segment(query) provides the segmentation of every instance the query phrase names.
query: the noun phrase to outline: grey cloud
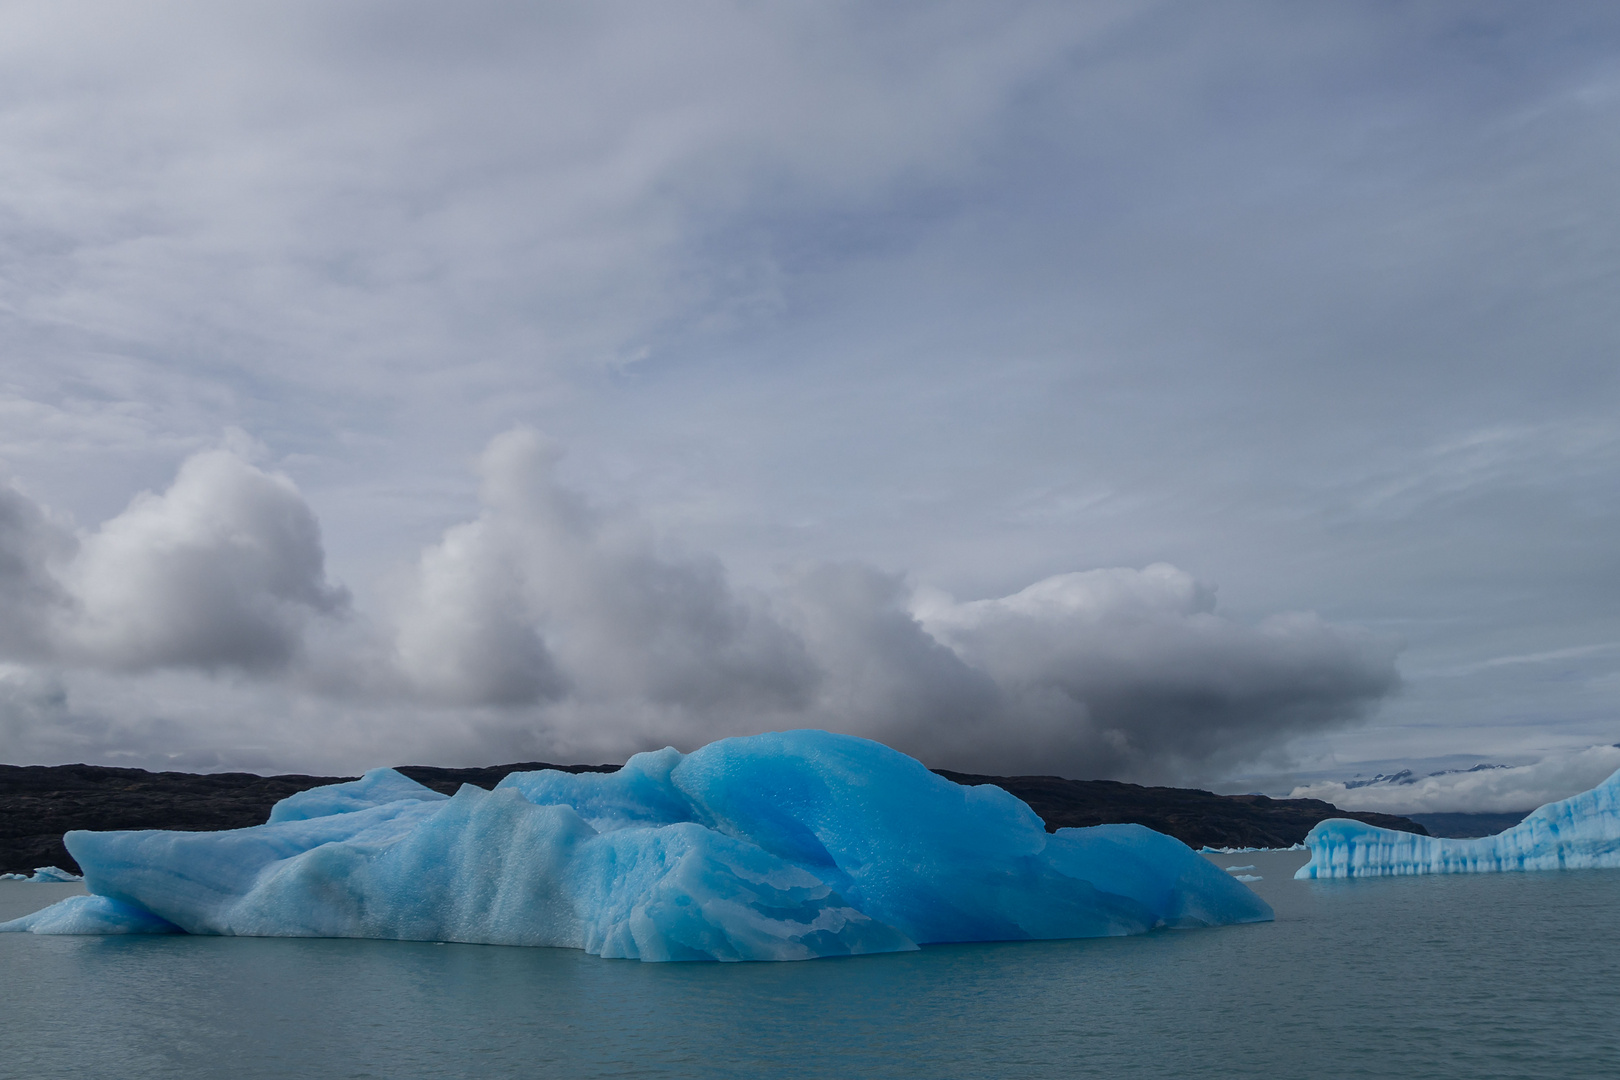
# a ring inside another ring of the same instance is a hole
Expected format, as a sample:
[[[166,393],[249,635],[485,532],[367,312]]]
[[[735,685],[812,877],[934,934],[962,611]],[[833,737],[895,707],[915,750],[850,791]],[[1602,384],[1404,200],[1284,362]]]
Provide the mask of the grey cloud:
[[[978,760],[1002,763],[1002,768],[1037,757],[1072,775],[1149,779],[1207,777],[1286,742],[1292,736],[1335,729],[1360,718],[1398,687],[1394,642],[1304,613],[1273,614],[1252,627],[1214,614],[1214,591],[1173,566],[1158,563],[1142,570],[1108,569],[1057,575],[1007,597],[962,603],[938,596],[922,596],[917,613],[923,626],[997,683],[1004,693],[999,730],[976,749]]]
[[[995,725],[1001,692],[995,681],[928,633],[909,610],[910,590],[902,576],[860,564],[826,564],[803,568],[793,575],[784,599],[793,622],[826,675],[815,713],[825,725],[879,738],[940,765],[942,752],[966,760],[965,748],[981,750],[1007,735]]]
[[[290,479],[259,470],[228,449],[192,455],[165,492],[139,494],[124,512],[77,538],[17,491],[0,492],[0,583],[9,601],[4,622],[9,656],[132,671],[171,667],[272,671],[286,668],[301,651],[306,620],[341,613],[348,594],[326,581],[319,526]]]
[[[277,600],[250,617],[278,670],[358,709],[463,709],[556,739],[591,728],[624,740],[695,737],[700,717],[861,724],[932,754],[955,754],[924,717],[965,734],[1002,725],[1081,769],[1149,770],[1205,753],[1204,733],[1250,753],[1260,731],[1328,733],[1381,700],[1378,724],[1332,740],[1349,757],[1616,739],[1615,654],[1589,648],[1618,638],[1614,323],[1617,16],[1612,5],[1011,4],[590,6],[293,3],[14,5],[0,39],[0,131],[8,175],[0,220],[0,450],[33,492],[84,522],[103,521],[232,421],[275,443],[325,526],[330,572],[354,585],[380,565],[412,567],[337,631],[318,604]],[[1160,613],[1116,634],[984,607],[980,629],[929,622],[892,576],[864,569],[817,601],[774,566],[879,566],[966,597],[1002,597],[1073,568],[1178,565],[1223,585],[1222,608]],[[559,476],[715,557],[673,557],[611,513],[478,505],[458,466],[489,434],[521,421],[554,433],[573,449]],[[190,630],[157,649],[111,634],[74,663],[179,663],[206,642]],[[37,552],[0,575],[12,612],[62,606]],[[1338,623],[1394,627],[1409,640],[1406,692],[1392,696],[1385,654],[1334,631]],[[536,571],[521,536],[550,529],[581,585]],[[42,660],[41,621],[12,618],[0,647]],[[61,536],[15,517],[4,551]],[[273,718],[282,702],[247,688],[239,712]],[[1263,618],[1296,607],[1322,612],[1320,625]],[[1500,655],[1571,658],[1493,668]]]
[[[76,602],[64,632],[67,653],[107,666],[135,669],[176,666],[276,669],[285,667],[300,652],[303,622],[313,615],[331,615],[346,606],[347,594],[326,582],[319,526],[291,480],[261,471],[226,449],[192,455],[165,492],[140,494],[124,512],[87,536],[63,576]]]
[[[1088,776],[1204,776],[1252,758],[1296,734],[1328,731],[1358,719],[1397,687],[1392,642],[1299,613],[1272,616],[1251,627],[1213,614],[1214,591],[1171,565],[1057,575],[1004,598],[959,603],[861,563],[817,564],[798,569],[770,600],[735,592],[715,559],[661,557],[646,527],[628,511],[606,512],[556,482],[556,454],[533,431],[519,430],[495,438],[481,460],[483,511],[477,520],[454,527],[422,556],[397,636],[397,661],[408,680],[450,703],[536,707],[536,722],[595,728],[597,741],[627,747],[648,734],[648,715],[660,715],[667,731],[698,739],[786,725],[823,726],[882,739],[935,764],[982,770],[1041,770]]]
[[[558,452],[531,429],[496,436],[479,460],[481,512],[450,527],[404,573],[384,577],[377,608],[348,613],[346,592],[325,581],[318,523],[292,483],[221,449],[193,455],[163,493],[138,495],[126,511],[85,536],[48,585],[56,584],[54,663],[109,673],[174,669],[247,672],[281,698],[304,699],[302,729],[324,708],[363,716],[395,746],[443,746],[447,730],[461,730],[468,745],[547,753],[563,748],[617,756],[673,739],[689,746],[721,735],[818,725],[881,739],[934,764],[981,771],[1038,771],[1151,779],[1203,775],[1254,757],[1283,738],[1347,724],[1396,685],[1390,643],[1298,613],[1246,625],[1214,615],[1214,591],[1171,565],[1060,574],[1006,597],[962,603],[861,563],[820,563],[794,570],[773,594],[733,586],[718,559],[676,552],[629,508],[603,508],[557,480]],[[103,727],[125,743],[153,730],[190,754],[207,753],[211,737],[174,716],[158,721],[110,720]],[[47,518],[19,495],[10,506],[25,538]],[[17,550],[12,561],[29,574],[38,569]],[[95,730],[82,716],[69,728]]]
[[[437,699],[458,704],[518,705],[556,699],[568,689],[527,608],[522,582],[496,526],[480,520],[449,529],[441,541],[423,553],[401,608],[394,643],[394,662],[409,684]]]
[[[772,255],[729,228],[740,214],[871,204],[900,183],[972,169],[979,129],[1038,71],[1107,18],[1040,4],[1009,6],[990,18],[967,3],[881,13],[846,4],[796,10],[709,3],[673,7],[603,4],[562,16],[495,2],[466,5],[449,21],[436,4],[221,8],[178,2],[136,13],[111,3],[67,14],[39,6],[12,20],[0,52],[12,76],[0,89],[0,122],[18,174],[0,244],[42,271],[13,285],[18,323],[130,343],[184,339],[179,365],[201,380],[267,380],[297,394],[321,385],[377,393],[379,376],[448,394],[460,383],[497,395],[514,372],[504,363],[458,361],[459,380],[443,378],[445,353],[535,364],[542,375],[576,364],[616,363],[640,352],[666,323],[692,314],[727,322],[757,306],[774,307]]]
[[[774,712],[803,706],[816,675],[799,641],[774,619],[763,602],[734,593],[714,559],[662,557],[644,528],[630,514],[605,512],[554,482],[555,454],[535,431],[517,430],[495,438],[480,460],[483,511],[477,520],[453,528],[421,557],[397,631],[397,661],[407,678],[452,702],[530,704],[570,694],[589,700],[637,700],[687,710]]]
[[[86,731],[86,720],[70,711],[67,688],[61,680],[50,673],[11,663],[0,663],[0,745],[7,754],[7,762],[20,753],[27,761],[62,762],[105,756],[111,748],[105,736],[111,726],[108,722],[91,720]]]
[[[62,526],[50,520],[42,508],[27,495],[8,485],[0,485],[0,613],[0,656],[33,657],[49,652],[50,621],[55,611],[68,601],[65,591],[52,574],[51,565],[62,560],[72,549],[71,539]]]

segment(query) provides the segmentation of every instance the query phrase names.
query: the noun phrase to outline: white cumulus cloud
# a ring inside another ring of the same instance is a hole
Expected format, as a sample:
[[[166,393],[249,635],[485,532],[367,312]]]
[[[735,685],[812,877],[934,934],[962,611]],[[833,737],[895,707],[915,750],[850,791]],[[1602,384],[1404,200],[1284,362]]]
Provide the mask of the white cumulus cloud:
[[[876,737],[936,765],[972,770],[1161,779],[1201,777],[1268,752],[1290,736],[1353,722],[1397,685],[1390,642],[1307,614],[1280,614],[1251,625],[1216,615],[1214,590],[1169,564],[1058,574],[1005,597],[962,602],[865,563],[814,563],[795,568],[770,592],[738,587],[717,558],[679,550],[631,509],[602,507],[556,480],[557,450],[535,431],[519,428],[493,438],[479,461],[480,509],[389,575],[358,605],[326,576],[320,524],[290,478],[254,466],[239,449],[209,449],[187,459],[166,491],[142,494],[100,528],[75,534],[17,489],[0,490],[0,588],[13,605],[0,643],[17,687],[57,687],[14,699],[9,741],[40,753],[69,744],[126,758],[148,737],[229,763],[233,744],[274,759],[276,741],[303,744],[303,760],[319,759],[322,745],[355,747],[360,728],[385,734],[377,759],[443,750],[458,738],[487,756],[618,756],[668,742],[691,746],[716,737],[804,725]],[[75,686],[115,710],[108,680],[139,675],[159,717],[99,718],[74,705]],[[206,710],[172,699],[189,678],[212,679]]]
[[[453,527],[423,553],[404,593],[394,637],[396,663],[409,682],[450,703],[535,706],[567,696],[594,701],[646,702],[655,706],[729,713],[741,709],[757,714],[802,706],[817,675],[798,639],[773,617],[762,598],[743,596],[729,586],[720,564],[712,558],[662,556],[649,532],[630,515],[605,512],[556,484],[552,474],[556,453],[536,432],[520,429],[495,437],[480,460],[482,511],[477,519]]]
[[[300,654],[309,619],[341,613],[348,601],[346,591],[326,581],[319,525],[290,478],[258,469],[233,450],[220,447],[187,458],[167,491],[139,493],[124,511],[92,531],[76,535],[15,488],[0,491],[0,592],[7,604],[0,642],[11,657],[133,672],[165,668],[282,670]]]

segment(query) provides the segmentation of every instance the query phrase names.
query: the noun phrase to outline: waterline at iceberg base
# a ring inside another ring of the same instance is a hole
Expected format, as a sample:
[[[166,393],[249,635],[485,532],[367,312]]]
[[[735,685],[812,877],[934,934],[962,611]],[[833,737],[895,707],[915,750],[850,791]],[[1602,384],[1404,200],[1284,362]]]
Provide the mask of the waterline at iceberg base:
[[[535,772],[509,775],[493,792],[466,785],[451,799],[388,769],[373,770],[357,781],[311,789],[277,803],[266,825],[221,832],[69,832],[65,838],[90,891],[1,926],[0,930],[71,934],[183,932],[220,935],[377,938],[579,948],[600,956],[649,960],[782,960],[911,950],[928,943],[1095,937],[1271,920],[1270,906],[1183,843],[1138,825],[1108,825],[1047,833],[1039,816],[996,786],[959,787],[904,754],[869,740],[810,730],[720,740],[685,756],[671,748],[637,755],[614,774]]]
[[[1398,876],[1425,874],[1476,873],[1620,867],[1620,774],[1619,770],[1596,788],[1538,808],[1519,824],[1497,835],[1475,839],[1445,839],[1391,831],[1344,819],[1331,819],[1315,825],[1304,841],[1312,853],[1310,861],[1296,872],[1296,879]]]

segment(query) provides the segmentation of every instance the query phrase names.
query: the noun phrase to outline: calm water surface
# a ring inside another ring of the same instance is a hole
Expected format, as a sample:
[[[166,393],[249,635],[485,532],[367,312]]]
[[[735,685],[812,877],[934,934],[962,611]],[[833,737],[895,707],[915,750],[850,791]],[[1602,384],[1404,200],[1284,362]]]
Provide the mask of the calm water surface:
[[[1252,885],[1277,908],[1277,923],[1096,941],[936,947],[915,954],[787,964],[657,965],[602,960],[571,951],[409,943],[171,937],[79,938],[0,935],[0,1076],[33,1077],[788,1077],[1620,1077],[1620,871],[1439,877],[1356,882],[1293,882],[1301,852],[1214,856],[1219,865],[1255,864],[1264,879]],[[0,882],[0,918],[10,918],[73,891],[67,887]]]

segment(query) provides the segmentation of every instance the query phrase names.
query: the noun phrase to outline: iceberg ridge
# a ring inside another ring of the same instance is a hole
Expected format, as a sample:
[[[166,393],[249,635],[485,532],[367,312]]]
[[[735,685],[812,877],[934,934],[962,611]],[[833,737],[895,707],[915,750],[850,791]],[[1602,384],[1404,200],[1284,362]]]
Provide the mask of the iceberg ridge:
[[[468,785],[448,799],[386,768],[355,781],[302,792],[278,804],[265,825],[222,832],[71,832],[65,838],[91,893],[0,926],[0,930],[58,933],[172,932],[264,936],[362,937],[581,948],[596,955],[647,960],[780,960],[908,950],[926,943],[1124,935],[1151,930],[1270,920],[1266,903],[1179,841],[1140,826],[1116,825],[1048,832],[1029,807],[996,786],[961,787],[881,743],[819,731],[796,731],[721,740],[685,756],[672,749],[636,755],[617,773],[513,773],[492,792]]]
[[[1620,867],[1620,774],[1619,770],[1597,787],[1569,798],[1542,806],[1514,827],[1493,836],[1474,839],[1446,839],[1392,831],[1345,819],[1331,819],[1317,824],[1305,838],[1312,857],[1295,875],[1296,879],[1366,877]]]

